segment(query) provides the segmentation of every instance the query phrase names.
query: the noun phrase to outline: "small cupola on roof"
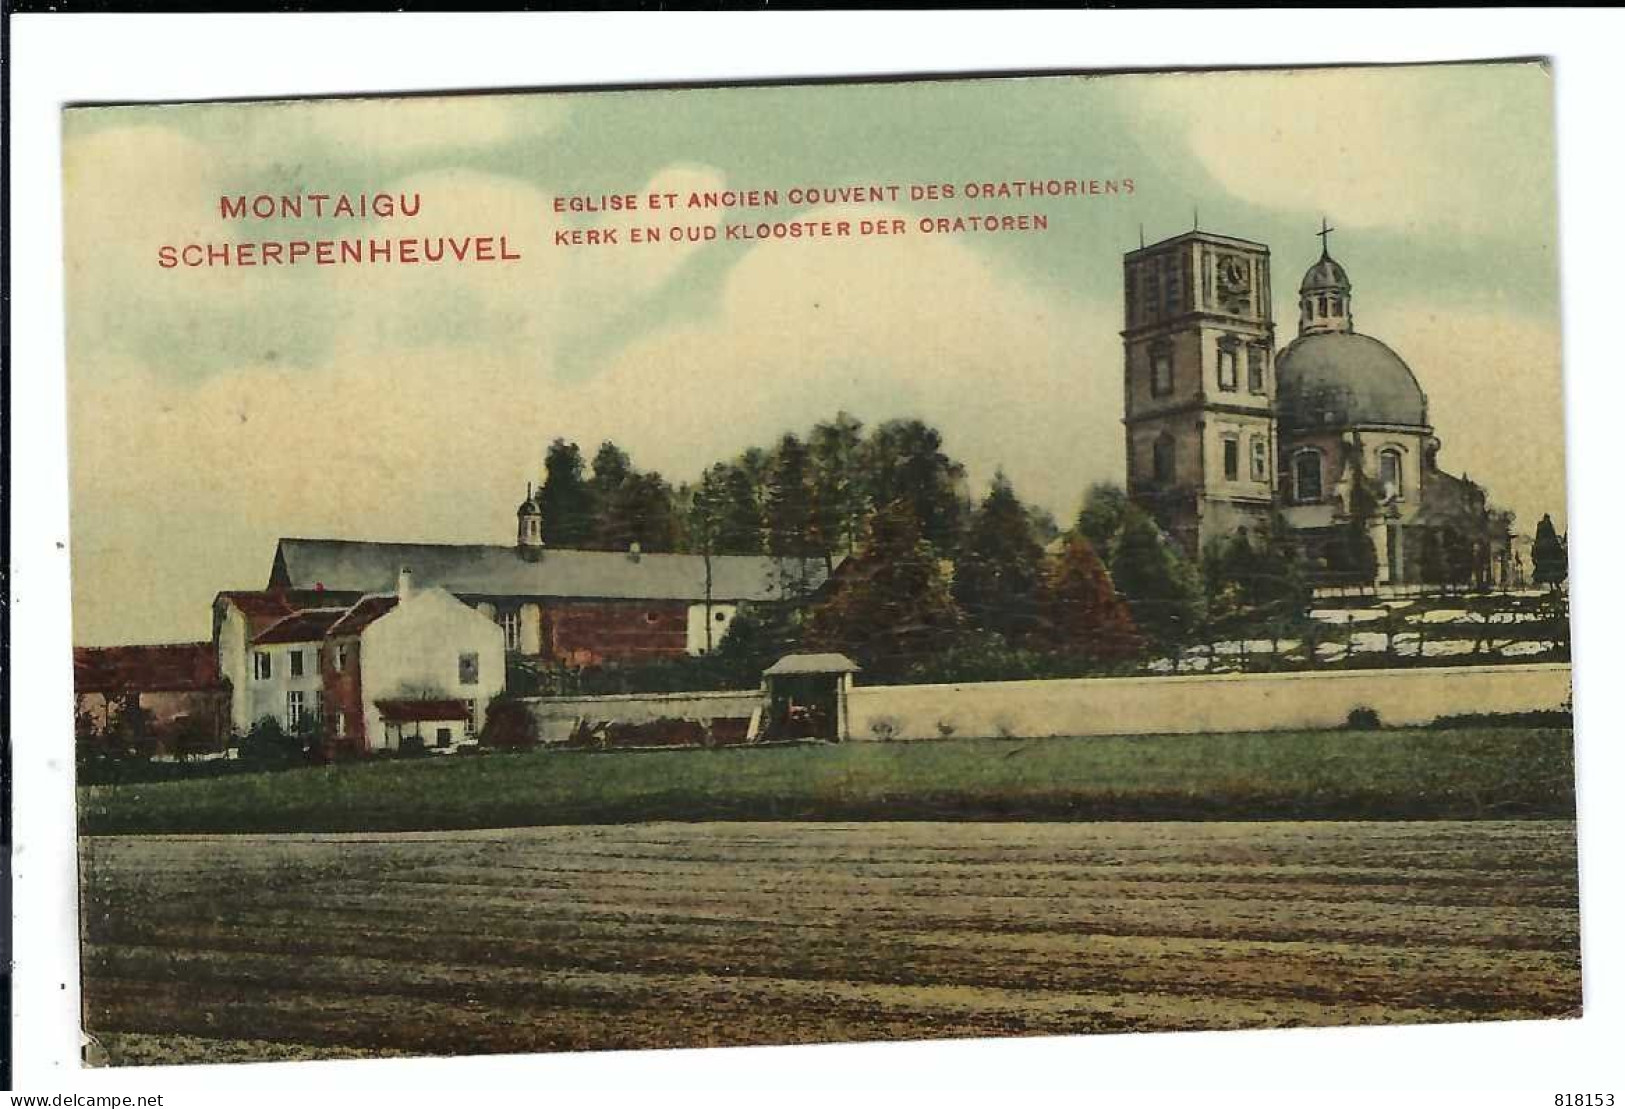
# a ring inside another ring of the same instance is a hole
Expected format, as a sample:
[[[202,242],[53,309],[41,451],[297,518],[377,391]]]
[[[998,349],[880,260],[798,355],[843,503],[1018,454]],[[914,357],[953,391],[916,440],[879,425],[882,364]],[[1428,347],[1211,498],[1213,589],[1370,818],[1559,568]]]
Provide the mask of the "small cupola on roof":
[[[539,551],[543,547],[542,530],[542,513],[532,486],[527,483],[527,495],[517,511],[518,523],[517,542],[521,550]]]
[[[1300,336],[1321,333],[1336,332],[1349,333],[1353,331],[1351,284],[1343,267],[1328,254],[1327,239],[1333,230],[1323,218],[1321,231],[1317,233],[1322,238],[1322,254],[1306,273],[1300,286]]]

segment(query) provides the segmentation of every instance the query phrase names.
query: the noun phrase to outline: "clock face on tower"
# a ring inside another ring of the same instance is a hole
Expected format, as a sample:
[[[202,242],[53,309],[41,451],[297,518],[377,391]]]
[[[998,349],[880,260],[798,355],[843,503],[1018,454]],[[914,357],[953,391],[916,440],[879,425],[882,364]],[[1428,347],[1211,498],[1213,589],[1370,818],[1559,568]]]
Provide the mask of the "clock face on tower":
[[[1225,309],[1235,312],[1245,312],[1250,306],[1251,279],[1250,268],[1244,258],[1231,255],[1219,258],[1217,269],[1219,302]]]

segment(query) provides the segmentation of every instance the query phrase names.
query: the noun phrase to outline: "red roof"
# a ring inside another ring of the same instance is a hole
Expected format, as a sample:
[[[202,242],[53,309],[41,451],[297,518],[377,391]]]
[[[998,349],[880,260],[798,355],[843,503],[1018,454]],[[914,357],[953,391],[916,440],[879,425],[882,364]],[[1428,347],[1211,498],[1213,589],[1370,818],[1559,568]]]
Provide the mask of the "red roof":
[[[361,599],[327,630],[327,634],[337,636],[358,634],[373,622],[393,609],[398,604],[398,598],[394,596],[372,596]]]
[[[253,642],[257,645],[285,643],[312,642],[321,640],[335,623],[348,611],[346,607],[306,609],[285,617],[254,638]]]
[[[459,721],[464,719],[465,707],[464,702],[448,699],[379,699],[374,702],[386,722],[394,723],[424,721]]]
[[[305,609],[349,606],[361,596],[357,592],[316,589],[274,589],[270,590],[244,590],[224,591],[217,595],[217,600],[227,600],[244,613],[252,633],[263,632],[279,620]]]
[[[224,687],[212,643],[195,643],[144,645],[74,649],[75,693],[177,692],[217,690]]]

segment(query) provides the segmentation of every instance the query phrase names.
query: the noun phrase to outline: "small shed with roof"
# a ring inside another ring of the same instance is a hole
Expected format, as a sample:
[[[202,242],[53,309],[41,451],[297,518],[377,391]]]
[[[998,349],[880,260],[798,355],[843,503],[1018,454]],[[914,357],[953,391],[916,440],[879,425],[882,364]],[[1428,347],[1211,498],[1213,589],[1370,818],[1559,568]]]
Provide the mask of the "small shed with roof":
[[[850,735],[848,697],[860,666],[847,656],[837,653],[786,654],[763,673],[764,713],[763,739],[809,739],[845,740]]]

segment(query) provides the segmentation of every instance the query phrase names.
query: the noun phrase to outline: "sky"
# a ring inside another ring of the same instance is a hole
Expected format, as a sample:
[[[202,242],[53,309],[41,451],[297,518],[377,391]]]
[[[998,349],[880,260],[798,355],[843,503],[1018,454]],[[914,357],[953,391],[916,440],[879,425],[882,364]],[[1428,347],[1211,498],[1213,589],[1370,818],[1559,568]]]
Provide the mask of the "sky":
[[[846,409],[869,425],[900,415],[933,422],[979,494],[1000,467],[1021,495],[1069,521],[1092,481],[1122,481],[1121,254],[1199,226],[1270,245],[1279,345],[1294,337],[1297,281],[1319,255],[1321,217],[1336,227],[1329,244],[1352,278],[1356,327],[1396,349],[1427,391],[1444,468],[1481,481],[1527,532],[1545,511],[1563,526],[1563,421],[1551,77],[1538,64],[1506,64],[480,96],[81,108],[63,113],[75,643],[94,645],[206,638],[216,591],[264,586],[277,536],[500,543],[513,541],[514,511],[556,436],[592,449],[607,437],[677,484],[709,464]],[[1133,194],[1036,200],[870,203],[680,216],[689,225],[815,218],[905,218],[902,238],[555,247],[555,229],[621,228],[657,217],[557,215],[553,199],[578,194],[1046,179],[1134,179]],[[239,240],[504,234],[524,260],[506,265],[160,268],[159,245]],[[416,219],[222,221],[221,195],[419,193]],[[918,235],[919,216],[1023,212],[1049,216],[1043,233]]]

